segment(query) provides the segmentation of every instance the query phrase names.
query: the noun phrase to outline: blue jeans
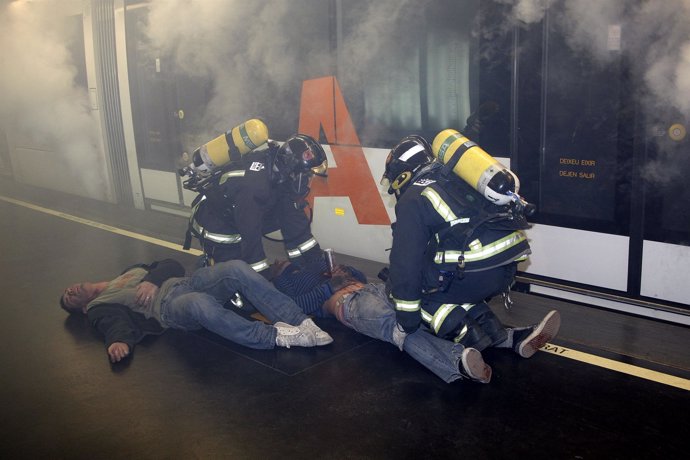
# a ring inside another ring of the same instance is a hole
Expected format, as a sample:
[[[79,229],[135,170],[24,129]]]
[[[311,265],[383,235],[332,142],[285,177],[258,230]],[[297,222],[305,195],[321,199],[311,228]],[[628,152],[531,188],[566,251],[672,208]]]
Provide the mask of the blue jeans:
[[[362,289],[349,296],[343,304],[343,315],[348,325],[357,331],[370,337],[388,342],[396,345],[393,339],[393,332],[397,325],[396,315],[393,307],[389,302],[383,284],[368,284]],[[464,346],[437,337],[421,326],[419,329],[405,338],[403,348],[408,354],[443,380],[449,383],[462,377],[459,371],[461,356],[464,350]]]
[[[163,326],[187,331],[204,328],[238,344],[257,349],[270,349],[275,347],[277,329],[260,321],[249,320],[222,306],[239,290],[263,316],[273,323],[280,321],[293,325],[300,325],[307,317],[291,299],[278,291],[264,277],[257,273],[244,261],[232,260],[196,270],[192,276],[166,294],[161,303],[161,320]]]

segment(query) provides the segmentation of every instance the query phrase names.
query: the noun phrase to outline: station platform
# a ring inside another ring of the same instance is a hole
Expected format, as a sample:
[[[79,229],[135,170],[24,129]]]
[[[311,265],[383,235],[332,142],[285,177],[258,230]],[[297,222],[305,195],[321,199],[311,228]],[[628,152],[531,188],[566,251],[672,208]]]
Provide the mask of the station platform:
[[[493,369],[492,381],[485,385],[464,380],[448,385],[394,346],[359,334],[330,319],[315,320],[335,341],[326,347],[261,350],[247,349],[207,332],[170,331],[144,339],[125,363],[109,364],[102,340],[83,317],[66,315],[57,302],[64,289],[75,282],[110,280],[131,264],[175,257],[191,272],[198,256],[181,248],[187,223],[185,217],[142,211],[24,186],[2,179],[0,183],[0,238],[2,306],[0,376],[0,459],[77,458],[119,459],[176,458],[289,459],[431,459],[454,458],[491,459],[685,459],[690,451],[690,328],[516,291],[509,312],[498,301],[491,306],[508,326],[533,324],[555,307],[562,313],[561,334],[529,360],[507,350],[487,350],[483,355]],[[338,254],[338,262],[353,264],[374,280],[382,265]],[[272,246],[271,253],[281,258],[280,248]]]

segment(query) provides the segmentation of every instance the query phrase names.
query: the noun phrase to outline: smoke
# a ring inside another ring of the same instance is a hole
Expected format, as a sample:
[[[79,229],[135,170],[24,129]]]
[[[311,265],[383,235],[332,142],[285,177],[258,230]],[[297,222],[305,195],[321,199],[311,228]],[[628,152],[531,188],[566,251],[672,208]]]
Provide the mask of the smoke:
[[[409,17],[422,17],[426,2],[413,0],[380,0],[378,1],[365,3],[361,10],[350,9],[348,21],[352,28],[344,32],[342,55],[340,65],[345,69],[352,69],[365,68],[377,64],[384,53],[380,50],[395,47],[414,48],[415,44],[420,38],[410,26]]]
[[[621,51],[638,67],[637,71],[642,76],[648,92],[648,112],[670,106],[679,111],[686,120],[690,120],[690,60],[690,2],[686,0],[649,0],[638,2],[623,0],[521,0],[498,0],[513,5],[510,22],[525,25],[536,23],[543,19],[548,9],[555,12],[549,19],[554,27],[558,28],[565,34],[567,42],[573,50],[587,53],[598,61],[604,63],[611,58],[619,42]],[[615,34],[620,30],[620,40]]]
[[[690,0],[649,0],[634,2],[622,0],[520,0],[512,8],[511,23],[525,25],[535,23],[543,19],[548,10],[550,26],[558,29],[563,33],[570,48],[590,56],[594,62],[604,65],[621,54],[627,58],[641,83],[639,91],[635,96],[641,103],[651,127],[650,132],[656,146],[657,156],[643,164],[643,174],[647,181],[669,187],[687,172],[688,162],[678,158],[678,150],[682,145],[668,139],[666,131],[671,123],[680,123],[688,130],[690,118]]]
[[[299,94],[301,80],[333,74],[336,62],[328,42],[331,32],[329,2],[309,0],[158,0],[145,4],[149,10],[146,31],[152,52],[161,58],[162,66],[170,65],[183,74],[210,82],[210,99],[201,122],[208,132],[200,134],[199,144],[269,108],[273,114],[296,115],[295,101],[265,100],[263,94]],[[78,73],[71,49],[79,32],[70,21],[55,20],[64,17],[65,1],[32,1],[0,2],[0,65],[0,118],[16,140],[28,139],[58,152],[76,173],[69,179],[96,178],[98,183],[82,184],[90,194],[100,195],[105,174],[96,128],[85,88],[75,83]],[[669,106],[690,121],[690,21],[689,0],[649,0],[638,2],[623,0],[497,0],[509,6],[510,14],[499,29],[506,30],[516,24],[527,25],[540,22],[548,12],[550,24],[563,31],[571,48],[595,57],[601,63],[622,52],[638,67],[646,87],[648,112],[668,113]],[[380,0],[353,5],[341,2],[348,18],[340,39],[340,79],[357,84],[360,75],[386,74],[390,87],[376,88],[381,91],[415,86],[407,81],[414,72],[415,63],[411,58],[407,67],[392,73],[384,60],[386,49],[413,49],[418,39],[410,17],[421,17],[426,3],[409,0]],[[615,30],[620,30],[620,51],[611,52],[616,46]],[[480,33],[497,33],[488,27]],[[93,174],[80,174],[86,168]]]
[[[646,49],[645,62],[647,69],[645,73],[645,80],[652,93],[665,103],[678,109],[690,121],[690,64],[690,2],[683,0],[657,0],[646,2],[637,13],[633,24],[634,32],[631,42],[634,49]]]
[[[55,19],[65,17],[66,3],[16,1],[0,5],[0,67],[0,122],[12,134],[13,144],[19,147],[56,152],[61,160],[66,161],[65,173],[71,177],[54,178],[68,184],[81,183],[82,190],[89,196],[103,199],[106,169],[102,162],[97,132],[97,122],[90,112],[87,89],[76,84],[77,71],[70,48],[76,41],[78,31],[70,21]],[[51,167],[49,162],[42,167]],[[65,189],[74,189],[71,184]]]
[[[548,0],[519,0],[513,10],[513,14],[516,20],[527,24],[540,21],[544,16]]]
[[[313,2],[290,1],[250,2],[242,0],[212,1],[204,0],[159,0],[151,3],[146,33],[154,49],[171,59],[177,71],[190,76],[206,79],[212,85],[212,96],[203,116],[203,124],[210,131],[202,136],[224,131],[250,117],[265,115],[260,113],[261,108],[270,106],[273,113],[297,113],[295,105],[285,106],[282,100],[261,100],[266,88],[282,90],[294,88],[294,94],[299,95],[304,73],[316,77],[325,75],[321,69],[331,61],[327,49],[314,51],[314,44],[324,40],[313,40],[320,28],[327,29],[328,24],[309,20],[312,14],[296,15],[294,11],[315,7]],[[292,11],[289,22],[283,19],[288,11]],[[327,18],[327,9],[321,17]]]
[[[299,96],[301,80],[335,74],[336,55],[330,50],[331,26],[328,21],[330,2],[309,0],[280,0],[258,1],[230,0],[220,1],[198,0],[157,0],[150,3],[146,33],[153,49],[172,60],[177,71],[193,77],[204,78],[211,82],[212,94],[203,116],[203,124],[208,130],[199,140],[229,128],[251,116],[266,116],[259,111],[266,107],[279,116],[296,116],[299,107],[281,100],[261,101],[263,93],[287,92]],[[343,31],[340,66],[345,70],[340,76],[342,85],[347,79],[357,79],[359,69],[381,64],[373,61],[381,56],[380,49],[387,46],[408,46],[394,39],[392,32],[399,28],[399,15],[413,5],[417,15],[425,4],[408,0],[378,0],[374,2],[362,2],[360,7],[344,4],[350,29]],[[413,41],[418,38],[408,33],[409,40]]]

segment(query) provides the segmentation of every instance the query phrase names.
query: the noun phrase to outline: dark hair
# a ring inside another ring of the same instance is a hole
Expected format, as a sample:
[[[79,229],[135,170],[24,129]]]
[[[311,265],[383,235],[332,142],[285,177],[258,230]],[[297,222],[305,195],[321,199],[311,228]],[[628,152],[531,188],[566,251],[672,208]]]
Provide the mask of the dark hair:
[[[59,303],[60,303],[61,308],[70,314],[75,314],[80,313],[83,311],[79,308],[75,308],[73,307],[71,308],[65,303],[64,298],[64,292],[60,297]]]

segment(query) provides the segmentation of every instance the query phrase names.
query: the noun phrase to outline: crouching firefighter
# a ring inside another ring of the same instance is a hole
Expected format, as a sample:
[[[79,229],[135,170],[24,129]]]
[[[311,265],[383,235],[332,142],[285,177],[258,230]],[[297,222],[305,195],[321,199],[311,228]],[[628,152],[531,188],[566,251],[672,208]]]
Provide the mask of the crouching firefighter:
[[[268,278],[269,264],[264,250],[262,236],[280,229],[285,249],[290,260],[299,265],[322,257],[321,248],[311,232],[311,219],[305,212],[310,181],[313,175],[326,177],[327,163],[325,152],[319,143],[309,136],[298,134],[291,137],[282,145],[268,138],[268,129],[261,120],[252,119],[200,147],[193,153],[190,165],[179,173],[190,177],[182,183],[184,187],[199,193],[194,201],[184,248],[189,250],[192,236],[198,239],[203,250],[205,266],[232,259],[243,259],[257,272]]]
[[[447,129],[437,136],[432,146],[421,136],[413,135],[403,138],[389,153],[382,182],[396,198],[393,238],[388,276],[388,284],[399,327],[410,334],[422,326],[439,337],[481,351],[489,347],[512,348],[522,356],[529,357],[555,335],[560,324],[558,312],[552,311],[536,326],[512,329],[504,327],[486,303],[494,296],[508,293],[513,284],[518,262],[526,259],[531,252],[524,230],[529,227],[525,215],[533,212],[533,207],[518,195],[517,177],[457,131]],[[460,168],[465,176],[457,174]]]

